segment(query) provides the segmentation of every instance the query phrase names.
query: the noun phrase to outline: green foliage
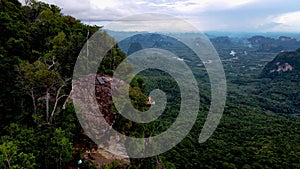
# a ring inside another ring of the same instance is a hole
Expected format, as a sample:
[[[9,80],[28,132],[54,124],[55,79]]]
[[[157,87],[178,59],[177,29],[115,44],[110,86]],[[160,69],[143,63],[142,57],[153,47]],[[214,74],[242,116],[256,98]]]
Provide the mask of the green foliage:
[[[115,169],[119,167],[120,166],[119,161],[116,160],[114,161],[110,164],[104,165],[103,168],[106,169]]]
[[[46,137],[42,138],[42,140],[40,141],[47,142],[49,143],[47,144],[48,148],[42,154],[46,157],[47,161],[46,160],[46,165],[53,166],[57,165],[56,166],[56,168],[63,168],[70,160],[73,154],[73,149],[72,144],[67,136],[67,133],[61,129],[59,127],[58,129],[54,129],[53,134],[49,135],[52,138]]]
[[[27,6],[23,6],[16,0],[9,1],[5,0],[1,0],[0,5],[0,19],[1,23],[0,30],[0,69],[3,73],[0,76],[1,93],[0,106],[1,159],[0,162],[1,168],[65,168],[73,156],[73,143],[74,139],[80,132],[81,128],[76,118],[73,108],[68,105],[65,101],[71,90],[70,81],[65,80],[71,78],[74,65],[81,48],[87,39],[87,35],[88,29],[91,35],[100,28],[96,26],[88,26],[83,24],[78,20],[70,16],[65,16],[60,13],[61,9],[54,5],[50,5],[43,2],[32,0],[26,1]],[[9,160],[7,155],[10,155]]]
[[[113,75],[113,73],[118,66],[126,57],[125,53],[120,50],[118,46],[118,44],[111,49],[109,50],[102,60],[98,70],[98,73],[108,74],[109,75]],[[120,71],[125,74],[131,71],[132,68],[129,64],[128,67],[125,68],[125,70]]]
[[[89,163],[91,162],[84,161],[80,167],[80,169],[97,169],[97,166],[94,164]]]
[[[1,168],[18,169],[26,168],[29,169],[34,169],[36,166],[35,161],[35,157],[30,153],[27,154],[19,151],[18,145],[19,144],[14,141],[9,141],[11,140],[7,137],[1,137],[2,140],[1,141],[2,144],[0,146],[0,166]]]
[[[62,168],[68,164],[73,154],[72,138],[72,134],[60,128],[55,128],[46,126],[39,128],[35,128],[27,127],[23,125],[12,123],[6,130],[7,135],[1,137],[1,141],[2,145],[1,150],[2,153],[0,161],[8,163],[6,165],[18,164],[26,168],[37,168],[35,167],[44,168]]]
[[[299,88],[299,84],[287,78],[284,80],[274,80],[258,77],[259,73],[263,69],[262,65],[271,60],[275,55],[272,53],[264,53],[252,52],[257,49],[249,49],[231,44],[219,49],[222,57],[227,57],[228,53],[233,49],[242,51],[245,50],[249,51],[247,56],[240,57],[238,61],[224,61],[224,66],[227,74],[228,86],[228,94],[227,105],[222,120],[213,136],[206,143],[198,144],[198,138],[204,122],[206,118],[209,101],[209,85],[202,74],[205,72],[202,67],[196,67],[191,64],[191,68],[195,71],[195,75],[199,81],[199,85],[202,98],[201,102],[203,106],[199,112],[199,116],[190,134],[175,147],[160,156],[165,167],[170,166],[170,168],[283,168],[299,168],[299,147],[297,142],[300,138],[300,133],[297,131],[300,125],[299,120],[279,116],[278,113],[286,113],[288,112],[297,113],[298,102],[297,95]],[[150,128],[155,126],[156,130],[152,133],[160,133],[168,128],[169,124],[172,124],[172,118],[176,116],[178,101],[180,101],[180,95],[179,91],[171,77],[167,76],[162,72],[150,70],[153,72],[144,71],[139,74],[146,82],[146,93],[158,88],[166,92],[169,105],[156,123],[151,123],[142,129],[139,125],[140,131],[146,131]],[[154,159],[145,159],[132,159],[131,164],[132,168],[157,168],[157,164]],[[191,60],[191,54],[186,51],[187,60]],[[147,47],[151,46],[150,41],[142,43]],[[174,45],[178,48],[174,50],[180,50],[180,46]],[[293,96],[293,99],[288,99],[288,96]],[[171,45],[167,48],[176,48]],[[136,81],[132,83],[136,86]],[[133,122],[132,126],[137,126]],[[270,110],[273,112],[266,111],[266,109]]]
[[[34,88],[47,88],[51,86],[55,86],[56,84],[60,85],[63,81],[58,72],[57,72],[53,70],[49,70],[49,65],[43,63],[39,61],[37,61],[32,64],[28,63],[29,62],[22,63],[20,64],[18,68],[17,68],[20,73],[20,75],[19,79],[20,83],[16,85],[24,85],[19,87],[21,88],[29,89]]]
[[[0,99],[1,121],[28,120],[27,115],[33,113],[33,107],[32,98],[24,95],[24,86],[30,87],[41,88],[48,86],[56,79],[58,83],[61,79],[67,79],[71,78],[74,65],[76,61],[81,48],[86,41],[88,31],[90,32],[90,36],[100,28],[96,26],[88,26],[83,24],[78,20],[70,16],[65,16],[60,13],[61,9],[54,5],[50,5],[43,2],[32,0],[26,1],[27,6],[23,6],[16,0],[11,1],[5,0],[1,0],[0,17],[1,24],[0,29],[0,68],[1,72],[7,72],[0,75],[0,80],[1,92],[0,97],[6,99]],[[23,69],[26,73],[22,80],[15,77],[21,77],[16,67]],[[69,81],[61,94],[68,94],[71,89]],[[34,115],[36,120],[40,119],[40,115]],[[33,90],[38,93],[42,91]],[[2,123],[4,126],[9,124]],[[38,70],[34,67],[41,68]],[[19,86],[23,83],[23,87]]]

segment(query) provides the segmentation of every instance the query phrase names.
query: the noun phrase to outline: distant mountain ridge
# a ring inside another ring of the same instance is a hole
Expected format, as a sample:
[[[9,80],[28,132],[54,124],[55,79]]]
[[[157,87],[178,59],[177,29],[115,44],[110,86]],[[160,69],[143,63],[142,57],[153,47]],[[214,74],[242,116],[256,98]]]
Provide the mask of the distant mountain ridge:
[[[283,50],[287,51],[291,51],[295,50],[300,47],[300,41],[299,41],[294,38],[289,37],[285,36],[281,36],[277,39],[268,37],[260,36],[253,36],[250,38],[248,38],[248,40],[252,45],[254,47],[258,48],[258,51],[263,52],[279,52]]]
[[[173,38],[161,34],[151,33],[146,33],[142,34],[138,34],[124,40],[120,42],[119,43],[120,48],[128,55],[129,55],[140,50],[147,48],[167,48],[172,46],[174,42],[178,41],[177,40]]]

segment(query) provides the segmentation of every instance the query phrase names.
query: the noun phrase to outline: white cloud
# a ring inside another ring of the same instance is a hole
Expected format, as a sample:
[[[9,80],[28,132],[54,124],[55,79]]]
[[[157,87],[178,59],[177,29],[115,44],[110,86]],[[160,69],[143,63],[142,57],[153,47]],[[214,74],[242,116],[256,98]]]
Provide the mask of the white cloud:
[[[272,22],[277,24],[273,27],[272,29],[271,27],[271,31],[281,31],[283,30],[291,32],[300,32],[300,11],[294,11],[296,12],[291,12],[282,14],[278,16],[272,18]]]
[[[59,7],[63,8],[63,13],[67,15],[71,15],[87,23],[103,25],[113,20],[117,20],[131,15],[147,13],[160,13],[178,17],[186,20],[190,22],[201,30],[238,31],[296,31],[300,30],[299,19],[299,12],[292,12],[299,10],[298,3],[294,0],[219,0],[125,0],[44,0],[44,2],[58,5]]]
[[[91,2],[89,3],[91,3],[93,7],[100,9],[103,9],[115,7],[120,6],[118,5],[122,2],[118,1],[114,0],[115,1],[109,0],[100,0],[102,1],[96,0],[86,0]]]
[[[55,4],[62,8],[65,13],[70,13],[73,15],[81,15],[86,13],[90,13],[91,17],[99,16],[101,19],[105,19],[99,15],[103,15],[107,17],[106,19],[114,19],[121,16],[125,17],[134,14],[154,12],[156,13],[161,12],[168,14],[181,16],[187,14],[203,12],[207,11],[224,10],[234,8],[257,0],[233,0],[229,1],[219,0],[164,0],[125,0],[127,1],[121,0],[41,0],[47,3]]]
[[[168,15],[159,14],[151,13],[147,13],[149,14],[144,14],[134,15],[125,18],[119,21],[115,21],[105,27],[106,29],[118,31],[140,31],[159,32],[157,31],[166,32],[182,32],[197,31],[197,29],[192,25],[184,20]]]
[[[156,12],[162,11],[160,10],[166,11],[170,14],[176,14],[180,15],[187,14],[203,12],[207,11],[224,10],[232,9],[233,8],[257,1],[258,0],[233,0],[229,1],[219,0],[168,0],[141,0],[134,3],[141,5],[147,7],[147,8],[143,8],[143,10],[151,9],[152,10],[154,8]]]

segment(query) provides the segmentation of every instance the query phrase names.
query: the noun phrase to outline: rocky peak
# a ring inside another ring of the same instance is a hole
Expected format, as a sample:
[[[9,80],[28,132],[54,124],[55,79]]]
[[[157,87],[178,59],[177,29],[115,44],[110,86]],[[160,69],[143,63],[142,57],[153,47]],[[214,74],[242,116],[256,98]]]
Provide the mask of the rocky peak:
[[[291,76],[291,78],[298,77],[298,76],[300,73],[300,67],[299,69],[300,61],[300,50],[298,49],[297,51],[289,52],[282,52],[277,55],[271,62],[267,63],[262,72],[262,76],[265,77],[270,77],[274,78],[276,77]]]

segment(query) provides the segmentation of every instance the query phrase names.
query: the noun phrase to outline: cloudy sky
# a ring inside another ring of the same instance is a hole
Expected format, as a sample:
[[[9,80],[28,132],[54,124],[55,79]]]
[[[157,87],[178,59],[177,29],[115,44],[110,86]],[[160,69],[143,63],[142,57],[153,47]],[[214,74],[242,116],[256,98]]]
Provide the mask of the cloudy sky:
[[[300,0],[42,0],[45,2],[58,5],[62,10],[65,15],[71,15],[81,20],[86,23],[101,25],[106,25],[112,21],[121,19],[129,16],[146,13],[155,13],[171,15],[188,22],[194,25],[198,29],[202,31],[231,31],[254,32],[300,32]],[[143,20],[143,18],[138,18],[139,22]],[[168,20],[163,21],[168,23]],[[159,27],[157,23],[155,26]]]

